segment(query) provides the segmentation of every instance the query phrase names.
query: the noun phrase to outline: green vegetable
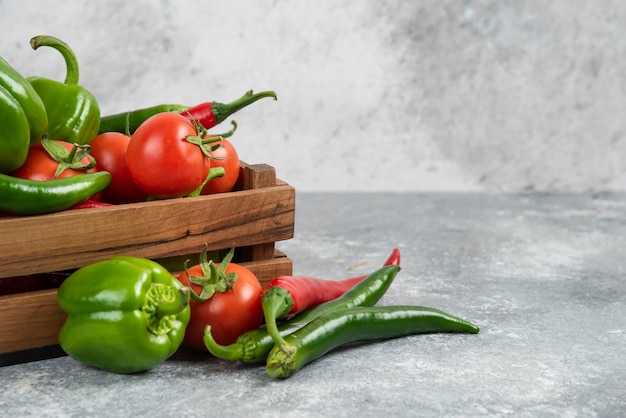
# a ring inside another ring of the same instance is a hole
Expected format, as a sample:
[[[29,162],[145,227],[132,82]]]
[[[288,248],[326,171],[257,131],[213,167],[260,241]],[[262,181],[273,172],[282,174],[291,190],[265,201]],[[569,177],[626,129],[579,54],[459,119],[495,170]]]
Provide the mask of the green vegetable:
[[[151,117],[159,113],[170,112],[180,113],[185,111],[189,106],[174,104],[161,104],[153,106],[101,117],[99,129],[99,133],[112,132],[117,132],[131,134],[137,129],[139,125]]]
[[[417,306],[388,306],[384,307],[354,307],[332,312],[319,318],[297,331],[285,337],[288,347],[276,345],[270,352],[266,361],[266,373],[273,378],[287,378],[308,363],[322,356],[328,352],[344,344],[357,341],[378,340],[416,334],[452,332],[479,333],[479,328],[469,322],[439,310]]]
[[[111,183],[111,173],[100,172],[80,174],[66,178],[44,181],[28,180],[0,174],[0,211],[21,215],[32,215],[50,213],[67,209],[83,201],[105,189]]]
[[[41,46],[49,46],[59,51],[65,60],[67,71],[64,83],[41,77],[29,77],[28,80],[39,95],[44,103],[48,118],[48,135],[50,139],[62,140],[73,143],[85,144],[91,141],[98,133],[100,121],[100,109],[97,101],[93,94],[79,85],[79,66],[75,55],[68,45],[59,39],[51,36],[36,36],[30,40],[31,47],[36,50]]]
[[[48,125],[48,119],[45,107],[41,99],[35,90],[25,77],[24,77],[6,62],[4,59],[0,58],[0,90],[4,89],[11,96],[18,102],[28,122],[30,141],[31,145],[40,141],[46,133]],[[0,128],[4,133],[11,133],[8,128],[5,130],[4,120]],[[0,113],[4,115],[4,109]],[[4,100],[0,98],[0,103]]]
[[[8,173],[20,167],[25,161],[28,153],[30,137],[28,121],[21,107],[15,98],[10,95],[3,87],[0,87],[0,173]]]
[[[278,325],[279,334],[284,337],[303,327],[315,319],[323,315],[340,309],[359,306],[372,306],[376,304],[388,289],[401,268],[397,265],[383,266],[365,278],[338,298],[320,305],[310,310],[305,311]],[[238,360],[247,363],[255,363],[264,361],[275,343],[272,337],[268,332],[266,328],[262,328],[246,332],[239,337],[235,343],[225,346],[217,344],[211,334],[210,327],[207,327],[204,334],[204,342],[210,353],[219,358],[234,361]]]
[[[67,278],[58,289],[58,304],[68,315],[59,335],[60,346],[69,356],[83,363],[117,373],[133,373],[149,369],[168,359],[181,345],[190,316],[189,299],[189,289],[183,285],[159,264],[147,259],[127,256],[119,256],[80,268]]]

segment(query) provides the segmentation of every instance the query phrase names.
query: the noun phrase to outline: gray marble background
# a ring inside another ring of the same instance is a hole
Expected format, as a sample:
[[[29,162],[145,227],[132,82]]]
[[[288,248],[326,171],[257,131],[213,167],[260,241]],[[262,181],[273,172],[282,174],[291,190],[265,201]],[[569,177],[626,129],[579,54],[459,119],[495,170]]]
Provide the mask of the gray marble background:
[[[194,104],[211,100],[227,102],[249,90],[276,90],[280,100],[259,102],[235,116],[240,128],[233,138],[243,159],[252,163],[265,162],[277,167],[278,175],[301,191],[423,191],[428,190],[501,192],[626,190],[626,4],[620,0],[570,1],[364,0],[342,1],[266,0],[207,1],[179,0],[80,0],[0,0],[0,55],[25,74],[64,79],[64,64],[56,52],[48,48],[32,51],[28,42],[33,35],[50,34],[65,40],[77,54],[81,67],[81,83],[98,97],[104,115],[160,103]]]

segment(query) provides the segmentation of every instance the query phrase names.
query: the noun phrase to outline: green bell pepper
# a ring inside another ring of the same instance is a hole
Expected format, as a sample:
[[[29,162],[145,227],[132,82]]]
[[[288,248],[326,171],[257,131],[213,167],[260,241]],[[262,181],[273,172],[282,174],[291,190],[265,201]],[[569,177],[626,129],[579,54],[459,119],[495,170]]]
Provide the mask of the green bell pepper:
[[[28,153],[30,137],[28,121],[23,110],[16,99],[5,89],[0,86],[0,173],[8,173],[20,167],[26,159]]]
[[[47,128],[47,117],[43,103],[29,82],[2,58],[0,58],[0,173],[8,173],[20,167],[26,159],[29,146],[39,141],[44,135]]]
[[[174,354],[183,341],[186,328],[190,318],[189,289],[183,285],[158,263],[147,259],[128,256],[118,256],[88,265],[75,271],[59,287],[57,299],[59,305],[68,315],[59,335],[59,344],[66,353],[77,361],[109,371],[124,374],[144,371],[161,363]]]
[[[50,139],[62,140],[73,143],[84,144],[88,143],[98,134],[100,121],[100,110],[98,102],[93,94],[78,84],[79,80],[79,66],[75,55],[68,45],[59,39],[51,36],[36,36],[29,41],[34,51],[41,46],[49,46],[59,51],[65,60],[67,71],[64,83],[41,77],[27,77],[29,81],[44,103],[49,122],[48,135]]]

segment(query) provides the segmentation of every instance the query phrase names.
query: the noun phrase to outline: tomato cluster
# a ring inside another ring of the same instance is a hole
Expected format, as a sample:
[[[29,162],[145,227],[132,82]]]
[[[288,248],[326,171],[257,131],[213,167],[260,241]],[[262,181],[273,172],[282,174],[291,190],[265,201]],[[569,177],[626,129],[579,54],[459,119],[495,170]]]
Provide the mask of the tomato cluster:
[[[99,196],[104,202],[116,204],[146,201],[151,198],[162,199],[186,196],[194,192],[205,194],[221,193],[231,191],[236,184],[239,174],[239,156],[231,142],[222,136],[208,135],[204,129],[178,113],[161,112],[145,120],[130,136],[119,132],[105,132],[92,139],[88,146],[81,147],[81,154],[76,153],[75,145],[62,141],[48,141],[66,149],[66,155],[60,157],[52,153],[40,143],[31,147],[26,162],[11,174],[17,177],[36,180],[47,180],[72,176],[83,172],[106,171],[112,175],[112,182]],[[222,167],[221,176],[213,178],[205,183],[210,169]],[[76,160],[71,164],[67,163],[68,157]],[[90,165],[90,156],[94,162]]]
[[[220,142],[223,146],[216,147],[215,139],[208,148],[202,141],[210,138],[202,129],[180,114],[169,112],[163,112],[150,117],[140,125],[130,137],[117,133],[104,133],[95,138],[91,143],[93,155],[98,163],[98,169],[111,172],[113,179],[111,185],[105,191],[105,198],[115,203],[144,201],[147,197],[160,199],[186,196],[200,188],[207,177],[211,167],[224,167],[224,175],[208,182],[203,188],[209,193],[228,192],[235,186],[239,173],[239,158],[233,146],[224,138]]]

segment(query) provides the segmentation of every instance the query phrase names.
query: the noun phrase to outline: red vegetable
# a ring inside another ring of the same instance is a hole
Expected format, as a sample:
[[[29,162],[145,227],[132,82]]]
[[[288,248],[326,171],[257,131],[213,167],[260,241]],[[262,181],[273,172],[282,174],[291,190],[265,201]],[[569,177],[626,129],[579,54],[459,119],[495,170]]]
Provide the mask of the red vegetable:
[[[206,129],[210,129],[223,121],[229,116],[261,98],[270,97],[276,101],[277,97],[274,91],[267,91],[255,93],[251,90],[244,94],[241,98],[227,104],[216,102],[205,102],[184,110],[179,113],[193,122],[198,123]]]
[[[90,150],[89,146],[80,145],[58,140],[43,139],[42,141],[30,147],[28,153],[26,160],[21,167],[11,173],[12,176],[20,178],[41,181],[64,178],[87,172],[96,172],[96,162],[90,155]]]
[[[200,255],[200,263],[185,270],[178,278],[185,285],[191,286],[191,317],[185,333],[185,341],[191,346],[199,350],[208,351],[203,341],[204,331],[207,325],[211,326],[213,336],[220,344],[227,345],[235,342],[239,335],[256,328],[262,324],[263,316],[261,305],[261,294],[262,288],[256,276],[246,267],[230,262],[233,254],[233,250],[219,263],[207,260],[206,251]]]
[[[220,139],[211,143],[211,169],[222,168],[224,172],[222,176],[212,179],[205,184],[201,191],[202,195],[228,192],[232,190],[237,182],[239,176],[240,166],[240,161],[236,149],[227,138],[233,134],[237,128],[237,123],[233,120],[232,122],[233,126],[232,130],[226,133],[219,135],[204,136],[204,140]]]
[[[145,201],[148,196],[134,181],[131,176],[126,163],[126,152],[131,138],[127,135],[116,132],[107,132],[99,135],[90,142],[91,150],[91,155],[96,159],[96,167],[98,171],[107,171],[111,173],[112,179],[110,184],[103,192],[103,200],[112,203],[128,203]]]
[[[268,330],[276,327],[276,320],[281,317],[290,316],[337,298],[350,289],[357,283],[363,280],[367,275],[337,281],[320,279],[304,276],[283,276],[275,278],[264,288],[261,300],[266,323]],[[400,265],[400,251],[396,247],[383,265]]]
[[[210,155],[198,131],[199,127],[180,115],[175,113],[165,112],[154,115],[141,124],[131,136],[126,153],[126,164],[133,180],[143,190],[150,196],[161,199],[185,196],[200,188],[208,176],[210,167]]]
[[[113,204],[105,202],[89,199],[85,201],[84,201],[73,206],[69,209],[83,209],[96,208],[114,206]]]

